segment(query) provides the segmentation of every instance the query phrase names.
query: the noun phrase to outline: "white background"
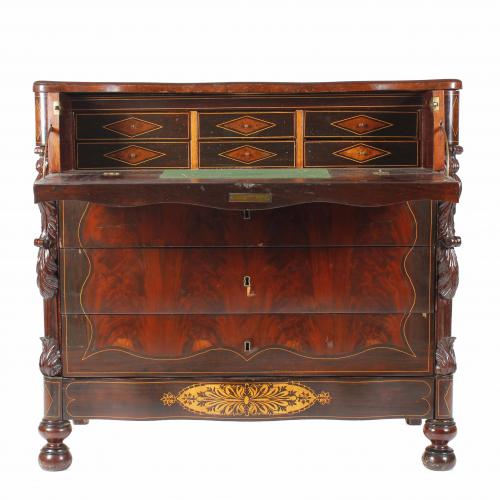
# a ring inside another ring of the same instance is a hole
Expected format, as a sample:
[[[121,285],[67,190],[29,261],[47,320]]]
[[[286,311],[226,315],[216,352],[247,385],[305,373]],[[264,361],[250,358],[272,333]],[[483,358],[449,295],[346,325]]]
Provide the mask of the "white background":
[[[498,498],[498,381],[495,370],[499,354],[498,304],[499,182],[499,14],[493,1],[327,1],[161,1],[16,1],[0,2],[0,214],[1,218],[0,271],[0,498],[118,498],[123,499],[154,498],[222,500],[286,498],[391,499],[443,498],[472,499]],[[33,203],[32,184],[35,176],[33,95],[30,88],[35,79],[98,81],[317,81],[428,78],[461,78],[464,84],[461,102],[461,143],[466,150],[460,159],[464,188],[456,219],[457,232],[464,240],[458,252],[462,280],[454,302],[454,330],[459,367],[455,382],[455,415],[460,433],[453,443],[459,462],[449,474],[426,471],[419,460],[427,441],[418,427],[408,427],[400,420],[357,422],[329,421],[297,421],[266,423],[175,422],[93,422],[87,427],[75,427],[67,442],[73,453],[73,466],[65,473],[43,473],[37,466],[37,453],[43,442],[36,432],[42,413],[42,379],[37,367],[42,331],[42,301],[35,284],[36,251],[32,242],[39,233],[39,211]]]

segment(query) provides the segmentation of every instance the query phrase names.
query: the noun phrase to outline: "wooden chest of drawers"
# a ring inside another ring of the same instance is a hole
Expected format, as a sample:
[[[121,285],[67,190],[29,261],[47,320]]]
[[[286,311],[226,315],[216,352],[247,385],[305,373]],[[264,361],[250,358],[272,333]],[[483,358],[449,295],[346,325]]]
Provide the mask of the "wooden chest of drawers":
[[[457,432],[452,413],[452,377],[455,367],[451,329],[451,301],[458,283],[453,217],[461,186],[457,176],[459,80],[442,81],[311,84],[93,84],[35,82],[38,163],[34,197],[42,212],[42,233],[39,239],[38,282],[45,305],[45,332],[40,367],[44,376],[45,412],[39,431],[49,441],[39,454],[42,468],[58,471],[69,466],[72,457],[63,441],[71,431],[70,420],[80,424],[96,418],[125,419],[194,418],[250,420],[301,418],[404,418],[412,425],[426,419],[424,432],[432,442],[423,455],[424,464],[435,471],[452,468],[456,459],[448,443]]]

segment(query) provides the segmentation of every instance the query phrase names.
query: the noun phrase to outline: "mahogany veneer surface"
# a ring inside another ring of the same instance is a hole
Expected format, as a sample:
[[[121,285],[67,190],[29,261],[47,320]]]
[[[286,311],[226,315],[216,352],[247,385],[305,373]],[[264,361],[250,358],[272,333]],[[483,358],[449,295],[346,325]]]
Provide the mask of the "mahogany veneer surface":
[[[432,470],[449,470],[456,458],[448,443],[457,434],[452,409],[455,362],[451,332],[451,302],[459,281],[455,247],[460,245],[453,219],[461,188],[456,157],[462,150],[458,143],[459,80],[390,82],[182,84],[35,82],[37,177],[33,191],[42,215],[42,234],[34,242],[39,247],[37,283],[44,299],[45,329],[40,367],[44,377],[44,417],[38,430],[47,441],[38,459],[46,470],[62,470],[71,464],[71,454],[63,441],[71,432],[70,420],[81,425],[95,418],[143,420],[178,418],[253,420],[300,418],[356,419],[401,418],[414,425],[427,418],[423,432],[432,441],[423,454],[423,464]]]

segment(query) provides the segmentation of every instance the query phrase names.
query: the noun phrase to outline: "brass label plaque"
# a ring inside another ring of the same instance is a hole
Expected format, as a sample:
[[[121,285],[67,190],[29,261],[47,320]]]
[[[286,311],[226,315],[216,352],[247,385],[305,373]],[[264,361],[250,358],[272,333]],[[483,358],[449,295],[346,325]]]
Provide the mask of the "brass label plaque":
[[[272,193],[229,193],[229,202],[250,203],[272,203]]]

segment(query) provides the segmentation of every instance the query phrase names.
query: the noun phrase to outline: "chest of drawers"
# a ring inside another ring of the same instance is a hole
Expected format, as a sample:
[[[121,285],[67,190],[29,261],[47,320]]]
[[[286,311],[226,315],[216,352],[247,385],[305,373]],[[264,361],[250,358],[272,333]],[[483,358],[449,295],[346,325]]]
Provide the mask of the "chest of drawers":
[[[64,441],[75,425],[97,418],[144,420],[179,418],[254,420],[301,418],[354,419],[400,418],[413,425],[425,420],[424,433],[432,441],[423,454],[424,466],[441,471],[453,467],[456,458],[448,443],[457,433],[452,411],[452,376],[455,369],[450,305],[458,283],[453,216],[460,193],[458,171],[458,80],[437,81],[299,84],[130,84],[35,82],[38,175],[34,190],[42,215],[42,234],[34,242],[39,247],[38,284],[44,300],[45,328],[40,366],[44,379],[45,409],[39,432],[48,440],[40,454],[40,465],[47,470],[65,470],[72,460]]]

